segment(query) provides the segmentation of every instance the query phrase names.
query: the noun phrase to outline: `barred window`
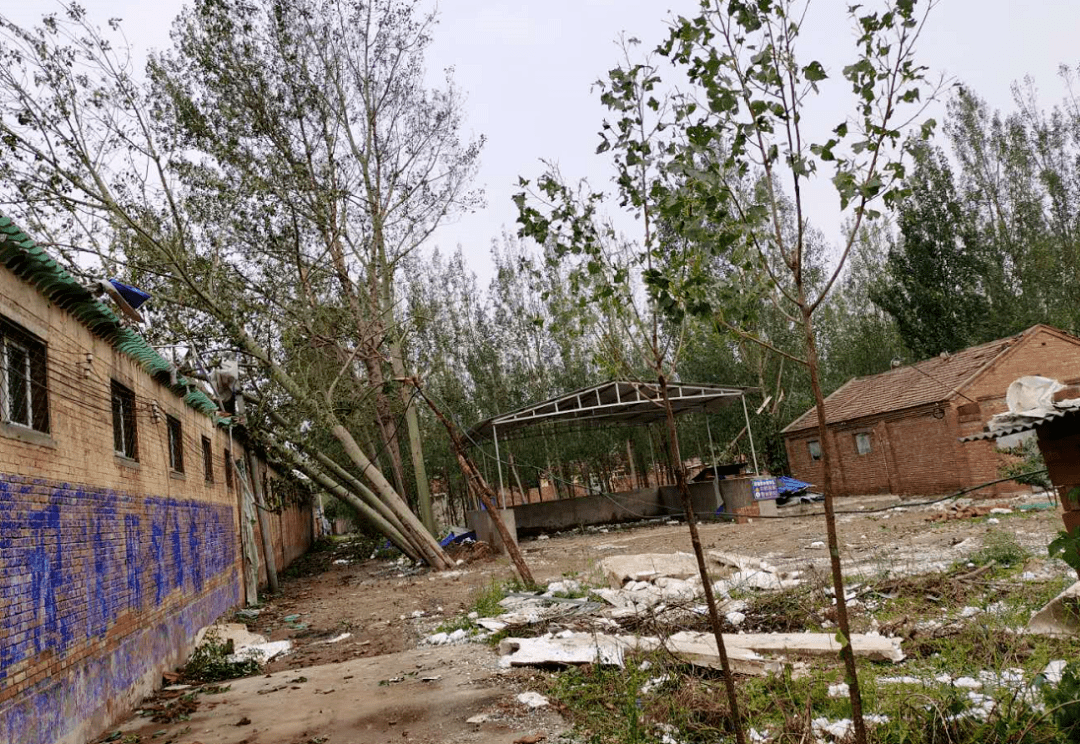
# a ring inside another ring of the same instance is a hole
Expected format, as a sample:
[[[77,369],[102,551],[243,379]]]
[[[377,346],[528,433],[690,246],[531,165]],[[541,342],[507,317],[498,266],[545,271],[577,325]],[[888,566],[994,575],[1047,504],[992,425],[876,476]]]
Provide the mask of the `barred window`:
[[[212,446],[210,439],[204,436],[201,438],[203,458],[204,468],[204,478],[206,483],[211,484],[214,482]]]
[[[4,318],[0,318],[0,420],[7,424],[29,428],[45,433],[49,432],[49,422],[46,348],[43,342],[20,326]]]
[[[233,470],[232,455],[230,450],[226,448],[224,451],[224,458],[225,462],[224,469],[224,478],[228,489],[232,491],[233,485]]]
[[[818,440],[810,440],[808,443],[808,450],[812,461],[817,461],[822,459],[822,451],[820,443]]]
[[[859,455],[863,455],[871,453],[872,449],[871,437],[869,433],[859,433],[855,435],[856,448]]]
[[[184,473],[183,450],[183,443],[182,424],[178,419],[172,416],[166,416],[169,442],[169,458],[171,470],[178,473]]]
[[[138,461],[137,432],[135,409],[135,397],[133,391],[114,380],[111,384],[111,393],[114,435],[114,449],[117,455]]]

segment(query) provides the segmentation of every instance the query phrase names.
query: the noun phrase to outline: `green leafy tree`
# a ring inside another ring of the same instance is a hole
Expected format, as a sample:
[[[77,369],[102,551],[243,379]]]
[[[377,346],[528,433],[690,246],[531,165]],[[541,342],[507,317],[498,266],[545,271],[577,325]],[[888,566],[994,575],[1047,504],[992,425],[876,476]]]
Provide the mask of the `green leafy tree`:
[[[883,279],[871,289],[870,298],[895,319],[905,346],[920,360],[944,352],[952,353],[991,338],[997,329],[990,329],[991,305],[985,286],[989,261],[979,249],[973,227],[956,192],[951,168],[945,155],[940,149],[927,144],[915,148],[914,167],[904,182],[908,192],[898,202],[896,211],[899,234],[897,242],[889,251]]]

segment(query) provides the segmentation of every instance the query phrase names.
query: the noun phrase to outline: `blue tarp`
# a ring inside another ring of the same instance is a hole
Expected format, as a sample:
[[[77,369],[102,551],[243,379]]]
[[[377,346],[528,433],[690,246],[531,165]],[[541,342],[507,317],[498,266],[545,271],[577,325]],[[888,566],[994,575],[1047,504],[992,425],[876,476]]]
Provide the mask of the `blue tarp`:
[[[149,299],[151,295],[135,287],[123,283],[114,278],[109,280],[118,292],[131,307],[136,310]]]
[[[813,485],[790,477],[782,476],[776,478],[777,488],[781,496],[795,495],[810,488]]]
[[[476,534],[474,530],[457,535],[451,530],[440,542],[440,547],[445,547],[452,543],[458,543],[468,539],[476,540]]]

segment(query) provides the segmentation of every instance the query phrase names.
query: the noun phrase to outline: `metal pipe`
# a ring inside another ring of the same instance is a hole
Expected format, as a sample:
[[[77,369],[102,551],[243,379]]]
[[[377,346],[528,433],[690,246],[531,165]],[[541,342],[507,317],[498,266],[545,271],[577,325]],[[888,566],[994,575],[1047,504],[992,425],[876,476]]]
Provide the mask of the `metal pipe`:
[[[721,504],[719,484],[718,471],[714,449],[713,440],[711,436],[711,429],[707,413],[704,414],[706,423],[709,446],[710,457],[713,461],[714,479],[713,484],[717,507]]]
[[[760,475],[756,454],[750,421],[746,404],[745,395],[742,395],[742,403],[744,411],[744,416],[753,459],[754,469],[754,475]]]
[[[499,486],[498,501],[497,505],[500,509],[505,508],[503,493],[504,485],[502,469],[502,462],[500,458],[497,432],[497,428],[493,427],[493,435],[495,451],[495,456],[498,475]]]

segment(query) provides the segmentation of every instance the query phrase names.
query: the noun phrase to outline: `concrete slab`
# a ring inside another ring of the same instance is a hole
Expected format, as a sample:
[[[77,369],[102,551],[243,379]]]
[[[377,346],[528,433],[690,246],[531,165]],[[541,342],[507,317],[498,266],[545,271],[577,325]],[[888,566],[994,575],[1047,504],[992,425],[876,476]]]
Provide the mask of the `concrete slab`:
[[[1070,636],[1080,634],[1080,581],[1072,585],[1065,590],[1032,616],[1027,625],[1028,632],[1039,635],[1056,636]]]

